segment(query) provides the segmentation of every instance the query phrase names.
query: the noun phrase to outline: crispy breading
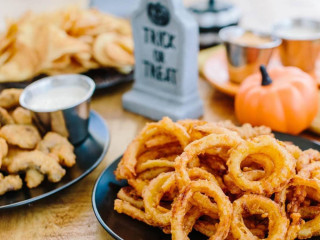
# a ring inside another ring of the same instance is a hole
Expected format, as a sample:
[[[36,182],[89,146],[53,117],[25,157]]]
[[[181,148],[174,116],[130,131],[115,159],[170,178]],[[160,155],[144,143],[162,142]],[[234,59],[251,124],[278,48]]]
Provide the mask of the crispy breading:
[[[13,124],[14,122],[13,118],[10,115],[7,110],[1,107],[0,108],[0,126],[3,126],[9,124]]]
[[[233,124],[230,120],[228,120],[224,121],[217,122],[218,127],[223,127],[229,129],[229,130],[237,132],[242,138],[247,139],[256,137],[262,135],[273,135],[272,132],[271,128],[265,126],[261,126],[253,127],[251,124],[247,123],[239,127]]]
[[[22,181],[19,175],[13,175],[3,176],[2,172],[1,174],[0,172],[0,195],[2,195],[9,191],[11,191],[18,190],[22,188]]]
[[[49,153],[58,157],[59,161],[60,164],[64,166],[70,167],[74,165],[76,160],[76,157],[74,153],[74,148],[72,144],[64,137],[56,133],[52,132],[48,132],[44,137],[39,143],[36,148],[36,149],[41,151],[45,153]]]
[[[297,170],[299,171],[305,166],[313,162],[320,161],[320,152],[318,150],[312,149],[306,149],[308,150],[304,150],[300,155],[297,161]]]
[[[31,168],[26,171],[25,179],[26,183],[29,188],[34,188],[41,184],[41,183],[44,179],[44,175],[42,173],[35,169]]]
[[[28,110],[21,107],[17,107],[12,113],[12,116],[15,123],[20,124],[24,124],[28,125],[32,124],[32,116],[31,111]]]
[[[7,168],[10,173],[16,173],[26,171],[30,169],[35,169],[44,174],[48,176],[48,180],[52,182],[56,182],[60,181],[63,176],[65,175],[66,171],[57,162],[54,158],[42,152],[37,150],[31,151],[25,151],[16,149],[13,151],[9,151],[8,158],[10,159],[10,163]]]
[[[7,155],[8,151],[8,146],[5,140],[6,139],[4,139],[0,137],[0,168],[2,164],[2,159]]]
[[[0,107],[6,108],[6,109],[18,106],[19,104],[19,99],[21,94],[23,90],[24,89],[20,89],[12,88],[10,89],[4,89],[0,94]]]
[[[10,164],[12,160],[12,158],[10,158],[9,154],[11,154],[17,151],[21,151],[23,150],[15,146],[10,146],[7,144],[8,146],[7,153],[5,157],[3,157],[2,162],[1,168],[0,169],[6,172],[8,172],[7,168]]]
[[[0,129],[0,136],[4,138],[7,142],[8,143],[12,145],[18,146],[24,149],[34,149],[41,139],[40,135],[38,131],[34,126],[30,125],[24,125],[12,124],[10,125],[6,125]]]

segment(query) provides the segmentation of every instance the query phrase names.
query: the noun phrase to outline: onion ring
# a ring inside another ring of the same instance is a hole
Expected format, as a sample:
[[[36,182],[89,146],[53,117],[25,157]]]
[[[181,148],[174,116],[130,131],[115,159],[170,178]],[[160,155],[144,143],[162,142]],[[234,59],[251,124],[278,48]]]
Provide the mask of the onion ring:
[[[118,193],[117,192],[117,197],[121,200],[125,201],[129,203],[133,206],[139,209],[143,210],[144,208],[144,206],[142,198],[138,195],[137,194],[135,190],[131,187],[129,186],[125,186],[127,187],[122,187]]]
[[[163,227],[170,225],[171,211],[159,206],[161,199],[166,192],[172,190],[175,186],[175,172],[170,172],[168,173],[163,173],[151,181],[148,186],[144,188],[142,195],[143,196],[144,204],[146,215],[149,221],[156,225]]]
[[[286,211],[287,206],[287,212],[291,212],[290,217],[292,220],[288,232],[290,232],[291,237],[287,239],[294,239],[297,237],[300,239],[305,239],[313,237],[311,236],[316,236],[320,234],[320,215],[316,215],[316,216],[307,222],[303,222],[302,215],[308,215],[303,213],[303,206],[301,211],[301,203],[304,203],[306,197],[312,198],[314,194],[310,194],[306,189],[310,189],[310,193],[316,193],[318,196],[320,193],[320,181],[311,179],[306,179],[300,176],[296,175],[290,182],[288,186],[280,192],[276,194],[275,199],[282,207],[282,211]],[[293,197],[289,203],[290,204],[286,204],[287,198],[288,189],[294,187],[294,192]],[[308,218],[310,219],[310,213]]]
[[[305,166],[313,162],[320,161],[320,152],[314,149],[310,149],[303,151],[300,155],[300,156],[297,161],[297,170],[299,171]]]
[[[288,183],[295,173],[295,161],[292,155],[288,153],[286,149],[279,144],[275,139],[268,135],[264,135],[255,138],[239,144],[239,145],[231,150],[230,157],[227,162],[229,172],[228,174],[234,182],[241,190],[253,193],[270,195],[275,192],[279,191]],[[246,178],[241,170],[241,164],[248,156],[261,152],[270,158],[274,165],[274,169],[271,174],[268,175],[258,181],[251,181]]]
[[[187,169],[190,162],[197,162],[199,154],[205,153],[208,149],[217,148],[227,148],[229,149],[235,146],[243,140],[236,134],[226,135],[228,134],[211,134],[201,139],[194,141],[187,146],[184,151],[180,156],[176,158],[175,163],[175,168],[177,175],[177,180],[179,188],[182,189],[182,187],[188,184],[190,180]]]
[[[149,225],[153,226],[157,226],[158,225],[153,225],[153,223],[148,221],[148,219],[146,216],[145,212],[142,211],[142,210],[135,207],[128,202],[124,201],[125,200],[116,199],[114,203],[114,210],[115,210],[119,213],[123,213],[133,218],[143,222]]]
[[[219,186],[214,182],[203,180],[199,180],[197,181],[193,181],[188,185],[184,189],[174,202],[172,208],[171,231],[173,240],[184,240],[188,239],[188,233],[184,229],[184,217],[188,211],[188,206],[190,203],[191,199],[195,192],[205,193],[209,197],[213,198],[217,205],[219,212],[219,222],[215,231],[214,235],[210,236],[209,240],[218,239],[225,239],[227,236],[230,228],[232,212],[232,205],[227,196],[223,192]]]
[[[274,239],[285,239],[286,234],[289,221],[282,213],[279,206],[275,202],[270,199],[263,196],[252,194],[247,194],[233,202],[233,216],[232,220],[231,229],[233,235],[236,239],[243,240],[249,240],[253,239],[255,240],[258,238],[245,226],[242,215],[245,213],[254,214],[267,214],[269,221],[269,229],[268,240]]]
[[[190,140],[190,136],[183,127],[179,124],[172,122],[172,120],[165,116],[160,122],[147,124],[145,128],[141,132],[130,145],[129,145],[122,158],[115,173],[116,177],[119,179],[125,179],[134,178],[136,174],[137,157],[138,157],[140,153],[144,152],[146,149],[145,142],[149,139],[158,134],[163,133],[174,136],[178,141],[183,149],[188,144]]]
[[[315,178],[314,173],[318,174],[318,172],[320,169],[320,161],[318,162],[313,162],[309,164],[304,166],[298,173],[298,175],[303,177],[304,178],[311,179],[309,178],[313,179]],[[319,178],[318,180],[320,180]]]
[[[320,233],[320,215],[317,215],[315,218],[301,225],[301,228],[298,233],[298,238],[301,239],[311,238],[313,236],[319,235]],[[291,183],[289,184],[292,186],[304,186],[312,189],[312,191],[317,192],[315,193],[320,194],[320,181],[317,180],[305,179],[299,176],[297,176],[293,178]]]

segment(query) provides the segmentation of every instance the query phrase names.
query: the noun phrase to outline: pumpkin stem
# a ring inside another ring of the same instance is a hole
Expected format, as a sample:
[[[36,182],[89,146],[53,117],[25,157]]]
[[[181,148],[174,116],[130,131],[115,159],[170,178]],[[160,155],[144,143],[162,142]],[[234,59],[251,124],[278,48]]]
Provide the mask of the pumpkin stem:
[[[267,72],[267,71],[264,65],[260,65],[260,70],[262,77],[262,86],[267,86],[271,84],[272,84],[272,80]]]

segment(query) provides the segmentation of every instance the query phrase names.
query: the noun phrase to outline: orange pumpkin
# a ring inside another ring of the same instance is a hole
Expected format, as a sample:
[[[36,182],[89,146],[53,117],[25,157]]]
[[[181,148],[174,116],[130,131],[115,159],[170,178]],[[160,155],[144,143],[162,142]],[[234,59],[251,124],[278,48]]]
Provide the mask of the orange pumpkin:
[[[264,66],[260,66],[260,72],[249,76],[242,83],[235,99],[235,110],[236,116],[241,123],[250,123],[255,126],[260,125],[270,126],[273,130],[293,134],[298,134],[309,126],[316,115],[318,108],[318,89],[315,81],[310,75],[295,67],[276,67],[269,70],[269,76]]]

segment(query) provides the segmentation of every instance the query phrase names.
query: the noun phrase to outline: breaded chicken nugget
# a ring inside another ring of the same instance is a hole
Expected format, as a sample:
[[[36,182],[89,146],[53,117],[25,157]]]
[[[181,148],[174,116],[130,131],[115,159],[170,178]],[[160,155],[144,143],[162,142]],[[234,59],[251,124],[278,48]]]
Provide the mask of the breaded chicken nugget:
[[[0,195],[2,195],[9,191],[13,191],[18,190],[22,188],[22,181],[19,175],[9,175],[4,177],[2,173],[0,173]]]
[[[34,126],[30,125],[24,125],[13,124],[9,125],[6,125],[0,129],[0,137],[3,137],[7,142],[9,144],[18,146],[24,149],[34,149],[41,139],[40,135],[38,131]]]
[[[0,94],[0,107],[6,108],[6,109],[14,107],[19,105],[19,99],[21,94],[23,90],[24,89],[18,89],[12,88],[10,89],[4,89]]]
[[[44,175],[40,172],[37,170],[33,168],[26,170],[25,180],[28,187],[29,188],[34,188],[41,184],[44,179]]]
[[[8,151],[8,146],[5,140],[6,139],[4,139],[0,137],[0,168],[2,164],[2,160],[6,155],[7,157]]]
[[[27,124],[32,124],[32,115],[30,111],[21,107],[17,107],[12,113],[12,116],[15,123],[20,124],[24,124],[29,125]]]
[[[76,160],[76,157],[74,153],[74,148],[72,144],[68,141],[68,139],[54,132],[48,132],[44,137],[39,143],[36,148],[36,149],[41,151],[45,153],[49,153],[58,157],[59,161],[60,164],[64,166],[71,167],[75,164]]]
[[[56,182],[60,181],[63,176],[64,176],[66,172],[53,157],[49,156],[44,153],[37,150],[31,151],[27,151],[19,150],[15,149],[14,151],[9,151],[8,158],[11,160],[7,168],[10,173],[16,173],[26,171],[30,169],[35,169],[41,173],[48,176],[48,180],[52,182]]]
[[[3,126],[9,124],[14,124],[14,120],[13,119],[7,111],[7,110],[1,107],[0,108],[0,126]]]

